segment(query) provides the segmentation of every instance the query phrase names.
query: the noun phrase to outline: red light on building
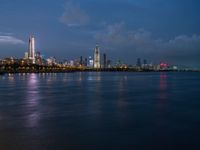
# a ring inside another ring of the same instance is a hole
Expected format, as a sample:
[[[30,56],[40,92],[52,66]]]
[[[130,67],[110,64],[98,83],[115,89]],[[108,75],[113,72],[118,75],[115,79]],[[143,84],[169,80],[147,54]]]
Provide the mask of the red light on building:
[[[165,68],[169,66],[167,63],[160,63],[160,66],[161,68]]]

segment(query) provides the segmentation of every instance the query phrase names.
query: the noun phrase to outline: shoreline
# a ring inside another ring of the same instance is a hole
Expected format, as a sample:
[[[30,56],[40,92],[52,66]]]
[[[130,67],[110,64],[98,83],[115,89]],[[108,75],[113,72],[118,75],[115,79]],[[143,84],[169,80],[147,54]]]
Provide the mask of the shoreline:
[[[74,67],[66,66],[62,66],[54,65],[56,66],[38,65],[25,65],[13,64],[11,65],[0,65],[0,75],[7,74],[27,73],[66,73],[85,72],[200,72],[200,69],[175,69],[167,68],[161,69],[163,68],[157,69],[151,68],[133,67],[122,67],[102,68],[98,68],[100,69],[86,67],[80,66]]]
[[[43,74],[54,73],[70,73],[87,72],[105,72],[109,73],[113,72],[120,73],[126,72],[131,73],[151,73],[156,72],[154,73],[169,72],[195,72],[200,73],[200,71],[194,70],[176,70],[178,71],[172,70],[155,70],[157,71],[153,70],[139,70],[141,71],[133,70],[93,70],[89,69],[91,70],[67,70],[63,71],[59,70],[40,71],[36,70],[32,71],[5,71],[1,72],[0,70],[0,75],[13,74],[30,74],[32,73],[37,74],[41,74],[45,73]]]

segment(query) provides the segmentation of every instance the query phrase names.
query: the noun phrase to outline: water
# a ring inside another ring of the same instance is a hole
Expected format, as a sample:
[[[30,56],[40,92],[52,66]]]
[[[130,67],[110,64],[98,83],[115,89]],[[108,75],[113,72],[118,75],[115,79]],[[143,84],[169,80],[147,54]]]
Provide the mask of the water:
[[[65,74],[21,74],[0,76],[0,150],[53,150],[90,149],[94,150],[99,149],[120,149],[174,149],[187,148],[192,149],[200,145],[199,135],[200,133],[200,73],[72,73]]]

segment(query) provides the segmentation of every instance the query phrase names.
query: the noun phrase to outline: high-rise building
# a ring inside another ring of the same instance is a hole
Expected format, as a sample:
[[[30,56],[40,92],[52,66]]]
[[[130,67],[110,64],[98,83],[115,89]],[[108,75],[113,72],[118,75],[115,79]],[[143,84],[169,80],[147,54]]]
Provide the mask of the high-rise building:
[[[110,68],[111,68],[111,60],[107,60],[107,67]]]
[[[81,55],[79,64],[82,66],[83,64],[83,57]]]
[[[136,63],[137,67],[141,67],[141,59],[139,57],[137,60],[137,65]]]
[[[94,53],[94,68],[99,69],[101,67],[100,62],[100,52],[99,47],[100,46],[96,45]]]
[[[103,55],[103,67],[106,68],[107,68],[107,57],[105,53]]]
[[[89,58],[89,62],[88,66],[91,68],[94,67],[94,61],[90,55]]]
[[[86,68],[88,65],[88,60],[89,59],[85,58],[84,65]]]
[[[40,52],[36,52],[35,55],[35,63],[39,65],[42,65],[43,64],[43,60]]]
[[[29,39],[29,45],[28,56],[29,60],[33,63],[35,63],[35,39],[32,35]]]
[[[51,66],[55,65],[57,61],[55,57],[51,57],[47,59],[47,63],[50,67]]]
[[[28,53],[29,52],[25,52],[24,57],[24,59],[28,59],[29,58]]]
[[[147,60],[145,59],[144,58],[143,65],[147,65]]]

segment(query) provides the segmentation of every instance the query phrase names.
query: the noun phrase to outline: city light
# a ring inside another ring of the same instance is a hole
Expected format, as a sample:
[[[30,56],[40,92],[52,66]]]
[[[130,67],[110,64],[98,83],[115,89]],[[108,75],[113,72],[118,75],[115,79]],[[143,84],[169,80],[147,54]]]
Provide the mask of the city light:
[[[25,73],[34,72],[38,73],[53,72],[63,72],[86,71],[141,71],[181,71],[177,66],[178,65],[170,65],[166,62],[162,62],[158,64],[146,63],[148,62],[145,58],[143,61],[139,58],[137,59],[136,64],[137,65],[131,64],[127,64],[120,60],[119,60],[115,63],[107,57],[106,53],[100,53],[100,46],[96,45],[93,52],[93,58],[92,56],[86,57],[81,56],[79,59],[69,60],[66,59],[62,61],[58,61],[55,57],[44,58],[42,54],[40,52],[36,51],[35,40],[36,42],[35,37],[31,36],[30,36],[28,44],[28,50],[25,54],[23,58],[18,59],[14,57],[5,58],[0,60],[0,66],[1,70],[0,72],[17,73]],[[182,71],[187,71],[189,70],[183,69]],[[194,71],[200,71],[198,70],[191,70]],[[92,55],[92,50],[91,53]]]

